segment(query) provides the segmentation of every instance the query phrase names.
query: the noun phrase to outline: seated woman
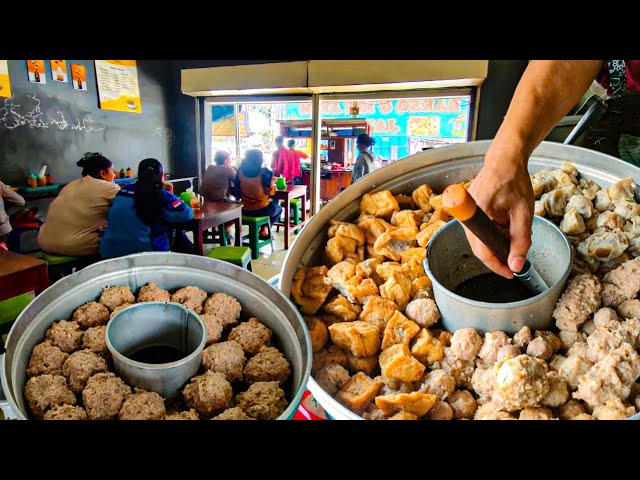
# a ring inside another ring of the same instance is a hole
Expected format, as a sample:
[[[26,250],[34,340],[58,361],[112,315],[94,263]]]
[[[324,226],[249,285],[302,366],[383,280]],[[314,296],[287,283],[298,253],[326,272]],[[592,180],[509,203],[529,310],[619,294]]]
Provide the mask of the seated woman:
[[[60,255],[75,256],[86,256],[97,255],[99,250],[99,242],[107,220],[107,215],[114,198],[119,191],[119,187],[113,182],[115,178],[114,168],[111,161],[99,153],[86,153],[82,159],[77,162],[78,166],[83,168],[82,178],[73,181],[66,185],[50,205],[45,223],[41,226],[38,236],[39,245],[46,252]]]
[[[272,202],[270,197],[274,195],[276,191],[275,186],[275,179],[272,172],[268,169],[262,167],[263,161],[263,155],[261,151],[257,149],[250,149],[245,152],[245,156],[239,168],[238,173],[234,181],[234,195],[238,198],[242,198],[243,208],[243,215],[254,217],[269,216],[271,226],[279,219],[282,212],[282,207],[278,204]],[[265,239],[269,237],[268,229],[265,224],[260,230],[259,235],[261,239]]]
[[[138,169],[138,180],[133,184],[127,185],[118,193],[108,214],[107,226],[100,244],[100,255],[106,259],[142,252],[170,250],[170,232],[173,226],[189,221],[193,218],[193,210],[177,197],[167,191],[163,186],[164,176],[162,164],[157,159],[150,158],[140,161]],[[188,242],[182,231],[177,231],[184,241]]]
[[[199,192],[204,196],[206,201],[219,201],[225,199],[235,177],[237,173],[235,168],[230,166],[230,153],[223,150],[217,150],[214,156],[214,165],[209,165],[206,170],[204,177],[200,186]]]

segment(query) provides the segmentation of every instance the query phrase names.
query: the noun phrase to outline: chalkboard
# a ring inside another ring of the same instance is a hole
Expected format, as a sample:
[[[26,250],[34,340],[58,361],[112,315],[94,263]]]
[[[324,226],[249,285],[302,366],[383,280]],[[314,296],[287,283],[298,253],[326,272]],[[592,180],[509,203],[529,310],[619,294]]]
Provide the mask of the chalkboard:
[[[38,84],[28,82],[26,60],[9,60],[8,64],[13,98],[0,97],[0,180],[10,184],[23,183],[26,176],[37,172],[45,163],[57,183],[66,183],[79,177],[82,171],[75,165],[85,152],[100,152],[112,161],[117,169],[130,167],[135,170],[142,158],[155,157],[163,163],[166,171],[172,171],[171,151],[175,138],[171,124],[171,106],[179,91],[174,83],[170,62],[138,60],[138,76],[143,113],[130,113],[102,110],[99,106],[93,60],[67,60],[67,69],[70,73],[70,63],[80,64],[86,66],[88,91],[73,90],[70,76],[67,83],[54,82],[51,76],[50,61],[45,59],[47,84]]]

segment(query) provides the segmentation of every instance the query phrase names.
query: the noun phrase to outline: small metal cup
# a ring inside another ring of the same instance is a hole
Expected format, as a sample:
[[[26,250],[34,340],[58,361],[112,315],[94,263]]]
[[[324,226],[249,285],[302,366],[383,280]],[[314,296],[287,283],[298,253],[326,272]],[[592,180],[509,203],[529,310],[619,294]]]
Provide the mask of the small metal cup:
[[[106,345],[112,356],[116,372],[130,385],[158,393],[167,400],[172,400],[178,397],[182,388],[197,372],[201,363],[201,355],[205,345],[207,336],[206,326],[197,314],[177,303],[145,302],[127,308],[117,313],[108,323],[105,332]],[[184,357],[174,362],[158,364],[141,363],[128,357],[143,349],[155,346],[172,347],[184,353]]]

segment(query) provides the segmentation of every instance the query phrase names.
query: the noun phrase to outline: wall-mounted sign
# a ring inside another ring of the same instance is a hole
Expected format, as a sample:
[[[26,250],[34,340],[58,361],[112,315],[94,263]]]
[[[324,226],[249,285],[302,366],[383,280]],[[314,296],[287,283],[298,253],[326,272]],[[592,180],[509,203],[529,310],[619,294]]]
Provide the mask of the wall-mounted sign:
[[[137,72],[136,60],[95,60],[95,66],[100,106],[103,109],[134,113],[141,113],[141,102]]]
[[[61,82],[67,82],[68,80],[67,69],[67,65],[66,60],[50,60],[51,72],[52,77],[54,81]]]
[[[71,64],[72,82],[74,90],[88,91],[87,85],[86,68],[84,65],[76,64]]]
[[[46,84],[46,74],[44,60],[27,60],[27,65],[28,77],[29,81],[33,83]]]
[[[7,60],[0,60],[0,97],[11,97],[11,90],[9,74],[8,69],[8,65]]]

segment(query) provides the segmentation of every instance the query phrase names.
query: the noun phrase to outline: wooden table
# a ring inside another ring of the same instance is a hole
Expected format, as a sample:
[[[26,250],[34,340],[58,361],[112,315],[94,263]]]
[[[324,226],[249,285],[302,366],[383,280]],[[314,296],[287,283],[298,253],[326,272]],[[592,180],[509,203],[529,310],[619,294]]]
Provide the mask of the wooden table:
[[[34,257],[10,252],[0,249],[0,301],[8,299],[34,290],[37,295],[49,286],[49,281],[47,263]]]
[[[306,224],[306,198],[307,190],[305,185],[287,185],[287,190],[277,190],[273,198],[285,201],[284,211],[285,217],[285,222],[283,223],[277,222],[273,224],[276,226],[280,226],[284,228],[284,238],[285,250],[288,250],[290,241],[290,232],[300,229]],[[290,201],[295,198],[301,198],[301,223],[294,226],[290,225]]]
[[[219,201],[214,202],[207,202],[201,207],[199,212],[194,211],[194,218],[183,229],[193,232],[194,240],[195,245],[199,254],[203,256],[203,241],[202,232],[211,228],[215,228],[228,222],[234,221],[235,231],[235,246],[241,246],[242,236],[242,227],[241,223],[242,207],[242,203]]]

